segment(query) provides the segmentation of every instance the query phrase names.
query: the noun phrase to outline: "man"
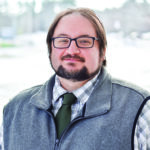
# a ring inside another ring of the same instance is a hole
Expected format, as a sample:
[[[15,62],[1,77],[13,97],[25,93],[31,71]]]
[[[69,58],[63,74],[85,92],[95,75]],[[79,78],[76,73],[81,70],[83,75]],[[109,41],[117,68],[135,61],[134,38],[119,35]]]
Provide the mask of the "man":
[[[148,108],[150,106],[149,93],[139,88],[121,81],[112,78],[107,72],[105,68],[106,62],[105,55],[107,42],[104,29],[102,24],[98,18],[92,10],[81,8],[83,9],[70,9],[60,13],[53,22],[48,32],[47,41],[51,65],[56,73],[52,78],[43,85],[37,86],[22,92],[14,98],[4,109],[4,146],[5,150],[78,150],[129,150],[134,149],[145,150],[150,149],[148,141],[150,139],[149,128],[150,130],[149,118],[147,115],[150,111]]]

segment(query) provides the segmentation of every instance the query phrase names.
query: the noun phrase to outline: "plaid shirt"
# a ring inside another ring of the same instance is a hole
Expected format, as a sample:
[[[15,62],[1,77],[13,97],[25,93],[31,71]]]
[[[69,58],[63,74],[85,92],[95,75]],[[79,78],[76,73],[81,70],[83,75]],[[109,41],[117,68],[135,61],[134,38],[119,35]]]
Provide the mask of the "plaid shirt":
[[[150,99],[145,105],[140,115],[139,116],[136,126],[134,138],[134,144],[135,150],[150,150]]]
[[[77,117],[79,116],[82,111],[84,105],[88,99],[92,92],[96,84],[98,77],[99,73],[98,75],[96,75],[93,79],[89,81],[80,88],[76,90],[72,91],[72,93],[76,96],[77,100],[75,104],[72,105],[72,109],[71,120],[72,120]],[[61,96],[66,93],[68,93],[68,91],[67,91],[60,85],[60,81],[59,80],[57,75],[55,79],[55,84],[53,90],[53,94],[54,92],[53,97],[52,104],[53,108],[52,111],[55,117],[59,109],[62,105],[63,101],[63,98]]]

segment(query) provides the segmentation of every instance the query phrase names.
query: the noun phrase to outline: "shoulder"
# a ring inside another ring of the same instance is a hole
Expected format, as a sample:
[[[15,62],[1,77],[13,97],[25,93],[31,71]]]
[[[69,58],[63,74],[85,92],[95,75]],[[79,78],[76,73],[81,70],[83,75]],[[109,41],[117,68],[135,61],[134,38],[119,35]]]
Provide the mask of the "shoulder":
[[[137,86],[137,85],[127,81],[119,79],[113,78],[111,78],[112,84],[112,86],[118,90],[121,89],[125,92],[131,92],[144,98],[144,99],[150,96],[150,92],[149,92],[143,88],[139,86]]]
[[[21,107],[27,106],[26,107],[30,104],[30,100],[37,95],[39,95],[39,93],[45,94],[47,91],[51,91],[53,87],[55,81],[54,80],[55,76],[52,76],[50,79],[43,84],[32,87],[28,89],[24,90],[20,92],[14,97],[10,100],[8,104],[4,107],[4,114],[15,111],[15,110],[19,110],[20,106]]]
[[[139,86],[136,85],[136,82],[135,84],[118,78],[116,78],[112,76],[111,75],[105,68],[102,68],[101,73],[99,77],[99,82],[98,82],[99,84],[97,85],[106,85],[102,87],[106,88],[104,89],[106,90],[110,89],[112,90],[112,94],[113,94],[117,95],[121,97],[125,97],[125,96],[131,99],[132,96],[133,98],[134,96],[135,100],[138,95],[138,99],[144,99],[149,96],[150,96],[150,92],[149,92],[143,88]]]
[[[21,118],[22,113],[23,115],[24,109],[29,111],[30,107],[31,107],[29,102],[31,97],[40,89],[41,85],[40,85],[38,86],[37,86],[24,90],[20,92],[8,102],[3,109],[3,124],[4,128],[5,128],[9,127],[15,118]]]
[[[33,95],[37,92],[38,92],[42,85],[38,85],[33,87],[32,87],[28,89],[26,89],[20,92],[9,101],[8,104],[5,105],[4,109],[4,113],[8,112],[9,110],[13,112],[14,108],[15,106],[15,108],[17,107],[21,107],[19,106],[25,103],[29,103],[28,102]]]

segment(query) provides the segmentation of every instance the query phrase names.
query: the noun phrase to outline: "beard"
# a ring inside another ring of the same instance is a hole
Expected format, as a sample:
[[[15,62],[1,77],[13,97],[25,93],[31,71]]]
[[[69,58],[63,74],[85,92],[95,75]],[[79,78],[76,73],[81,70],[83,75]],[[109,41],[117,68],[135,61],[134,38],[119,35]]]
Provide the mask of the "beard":
[[[57,75],[63,78],[74,81],[82,81],[87,80],[92,78],[99,72],[100,68],[99,66],[94,72],[90,73],[89,73],[87,68],[85,67],[81,68],[83,69],[72,71],[67,71],[61,64],[56,71],[55,69],[54,69]]]
[[[50,59],[50,61],[52,67],[57,75],[63,78],[74,81],[82,81],[87,80],[92,78],[98,73],[101,68],[101,62],[99,65],[96,70],[91,73],[89,73],[87,68],[88,67],[84,66],[79,70],[73,70],[69,71],[66,69],[61,65],[56,69],[55,67],[54,69],[53,63],[51,61],[53,59]],[[81,61],[81,62],[85,62],[84,58],[82,58],[78,56],[74,55],[76,56],[67,55],[65,56],[63,56],[62,59],[63,60],[67,58],[75,58]],[[71,63],[69,64],[73,66],[75,64]]]

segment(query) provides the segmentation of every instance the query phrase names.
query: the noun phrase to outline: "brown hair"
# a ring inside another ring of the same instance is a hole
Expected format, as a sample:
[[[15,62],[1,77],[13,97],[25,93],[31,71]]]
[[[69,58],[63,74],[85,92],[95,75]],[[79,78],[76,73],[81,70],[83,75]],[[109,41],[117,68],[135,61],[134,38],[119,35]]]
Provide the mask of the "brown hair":
[[[52,38],[56,27],[61,18],[70,14],[77,13],[83,16],[89,20],[92,24],[95,29],[97,36],[99,44],[100,52],[100,56],[103,56],[103,53],[107,45],[106,35],[105,30],[102,23],[96,15],[91,9],[85,8],[77,8],[75,9],[68,9],[58,14],[53,22],[50,27],[48,32],[46,42],[47,42],[49,55],[50,56],[52,48],[51,47],[51,38]],[[106,66],[106,60],[103,61],[103,66]]]

